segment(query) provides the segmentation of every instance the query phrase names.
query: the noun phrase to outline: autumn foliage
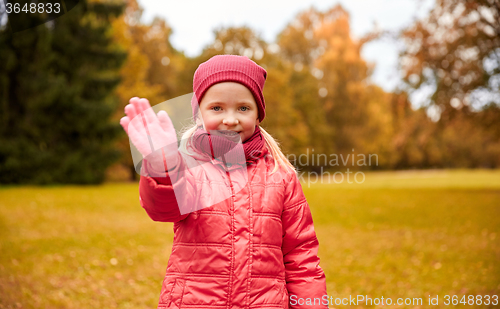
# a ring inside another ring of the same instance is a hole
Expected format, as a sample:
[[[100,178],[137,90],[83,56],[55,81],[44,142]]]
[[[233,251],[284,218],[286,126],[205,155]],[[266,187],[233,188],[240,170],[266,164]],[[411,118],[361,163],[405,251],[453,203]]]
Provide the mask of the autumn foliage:
[[[494,168],[500,166],[500,30],[499,16],[500,5],[498,0],[437,0],[434,8],[427,17],[416,22],[397,36],[403,46],[400,57],[401,84],[392,92],[387,92],[370,80],[375,65],[366,62],[360,54],[364,46],[383,34],[374,32],[361,38],[352,38],[349,13],[338,4],[323,12],[312,7],[296,15],[273,42],[267,42],[249,27],[218,28],[214,30],[214,39],[197,57],[188,57],[170,44],[172,29],[164,19],[157,18],[148,25],[141,21],[142,10],[136,0],[126,0],[126,9],[120,16],[108,19],[112,41],[127,57],[119,71],[120,81],[112,91],[118,104],[110,122],[116,123],[123,114],[123,108],[132,96],[147,97],[153,105],[192,92],[192,76],[199,64],[218,54],[234,54],[247,56],[268,70],[268,77],[264,91],[268,114],[262,126],[277,138],[286,154],[297,156],[301,154],[376,154],[378,159],[375,165],[357,165],[357,169],[385,169],[479,167]],[[113,175],[120,171],[127,178],[137,178],[131,155],[127,136],[122,132],[115,145],[123,153],[108,174]],[[15,84],[4,83],[11,93],[18,93]],[[326,166],[331,169],[343,169],[354,166],[347,164],[340,166]],[[317,170],[319,166],[297,166],[303,170]],[[414,99],[423,93],[429,95],[418,102]]]
[[[264,92],[268,111],[266,119],[262,125],[280,141],[285,153],[296,156],[308,152],[328,154],[378,154],[378,165],[356,167],[368,169],[386,169],[464,167],[498,167],[500,163],[499,101],[479,102],[478,96],[486,91],[498,97],[498,66],[500,54],[497,1],[452,1],[440,0],[427,19],[419,21],[399,35],[405,47],[401,55],[402,84],[392,93],[385,92],[382,88],[370,82],[373,66],[360,56],[365,44],[378,38],[379,33],[372,33],[357,40],[352,37],[349,22],[349,14],[339,4],[324,12],[311,8],[298,14],[271,43],[265,41],[250,28],[244,27],[214,29],[214,42],[205,47],[199,56],[192,58],[185,57],[168,43],[170,29],[164,21],[158,20],[148,26],[141,24],[139,19],[121,23],[118,34],[128,31],[131,38],[128,42],[131,53],[146,62],[146,66],[137,64],[137,79],[125,78],[124,82],[143,84],[136,87],[124,86],[118,92],[124,101],[133,92],[137,95],[143,93],[166,100],[191,91],[191,77],[198,64],[217,54],[235,54],[247,56],[266,68],[269,74]],[[426,87],[435,89],[427,101],[416,105],[411,102],[412,94]],[[137,17],[141,11],[133,0],[130,4]],[[169,57],[168,65],[161,65],[161,57]],[[317,169],[317,166],[298,166],[302,169]],[[139,60],[130,59],[126,67]]]

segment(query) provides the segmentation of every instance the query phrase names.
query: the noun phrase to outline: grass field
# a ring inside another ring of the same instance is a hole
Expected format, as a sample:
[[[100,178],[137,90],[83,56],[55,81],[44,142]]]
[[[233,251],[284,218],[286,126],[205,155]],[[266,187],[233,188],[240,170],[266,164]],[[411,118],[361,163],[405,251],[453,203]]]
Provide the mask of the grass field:
[[[368,173],[363,184],[317,183],[303,186],[311,208],[320,245],[319,256],[327,277],[328,292],[332,299],[360,295],[376,298],[422,298],[423,305],[386,306],[394,308],[444,308],[455,307],[444,305],[445,295],[500,295],[500,171],[457,171],[388,172]],[[0,187],[0,308],[156,308],[162,281],[173,239],[172,224],[152,222],[138,203],[138,183],[120,184],[109,183],[101,186],[23,187]],[[382,306],[360,304],[332,306],[339,308],[378,308]],[[429,295],[440,298],[438,307],[427,305]],[[465,307],[500,307],[471,305]]]

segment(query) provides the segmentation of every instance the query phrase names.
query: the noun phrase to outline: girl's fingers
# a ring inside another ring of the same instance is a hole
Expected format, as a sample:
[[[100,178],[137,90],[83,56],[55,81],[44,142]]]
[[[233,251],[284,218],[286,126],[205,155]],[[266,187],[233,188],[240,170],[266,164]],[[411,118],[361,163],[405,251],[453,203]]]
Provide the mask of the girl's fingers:
[[[138,101],[138,106],[139,104],[142,115],[145,117],[147,123],[151,124],[157,121],[158,120],[156,115],[150,105],[148,100],[143,98]]]
[[[136,107],[135,105],[137,105],[137,103],[140,98],[138,97],[133,97],[129,100],[129,104],[133,105],[134,107]]]
[[[176,166],[177,164],[175,153],[177,152],[177,138],[176,134],[175,129],[169,116],[167,112],[163,110],[158,112],[158,117],[162,130],[166,133],[169,138],[168,141],[168,145],[164,148],[166,152],[167,165]]]
[[[133,106],[137,114],[140,114],[140,109],[139,102],[140,98],[138,97],[134,97],[129,100],[129,104]]]
[[[128,127],[130,122],[130,118],[127,116],[120,118],[120,124],[123,128],[127,134],[128,136]]]
[[[159,112],[158,113],[158,118],[160,122],[160,124],[162,128],[165,132],[169,132],[173,129],[173,125],[171,120],[166,111],[162,110]]]
[[[134,101],[134,106],[135,106],[137,111],[139,114],[143,112],[145,110],[150,107],[149,102],[147,99],[143,98],[138,99]]]
[[[124,109],[125,114],[132,120],[138,114],[136,109],[134,105],[130,103],[126,105]],[[129,100],[132,101],[132,100],[133,99]]]
[[[125,112],[127,115],[129,119],[129,124],[131,124],[136,130],[140,132],[144,130],[142,127],[144,127],[143,120],[142,122],[142,117],[138,112],[137,114],[137,110],[133,104],[128,104],[125,108]],[[129,131],[127,128],[127,135]]]
[[[130,100],[130,102],[133,106],[136,114],[137,118],[132,120],[132,123],[136,129],[140,130],[144,127],[145,123],[143,120],[145,115],[144,116],[143,110],[146,109],[146,103],[148,107],[149,106],[149,102],[145,99],[141,99],[137,97],[135,97]],[[146,100],[146,102],[142,101]]]

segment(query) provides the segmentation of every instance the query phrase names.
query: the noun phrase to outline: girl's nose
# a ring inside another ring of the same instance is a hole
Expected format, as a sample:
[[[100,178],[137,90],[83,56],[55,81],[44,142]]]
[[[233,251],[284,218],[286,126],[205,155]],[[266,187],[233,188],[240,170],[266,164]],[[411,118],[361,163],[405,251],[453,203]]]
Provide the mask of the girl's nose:
[[[240,122],[234,117],[227,117],[223,119],[223,124],[227,125],[229,126],[238,124]]]

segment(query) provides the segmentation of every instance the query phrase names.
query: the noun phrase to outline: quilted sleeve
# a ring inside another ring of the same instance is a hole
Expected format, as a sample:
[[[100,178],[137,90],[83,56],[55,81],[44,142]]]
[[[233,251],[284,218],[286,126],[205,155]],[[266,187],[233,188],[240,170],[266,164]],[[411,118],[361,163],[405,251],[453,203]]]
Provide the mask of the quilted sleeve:
[[[286,286],[289,294],[290,308],[294,309],[303,308],[313,309],[322,308],[328,308],[327,301],[326,281],[324,272],[319,265],[320,260],[317,254],[319,243],[314,229],[312,217],[309,206],[303,193],[297,174],[293,173],[286,185],[285,200],[282,216],[283,232],[283,236],[282,249],[286,275]],[[307,302],[308,299],[314,303]]]
[[[194,182],[189,180],[188,177],[183,177],[186,171],[186,165],[181,155],[179,155],[179,162],[174,168],[170,170],[164,175],[160,177],[150,166],[147,160],[143,160],[143,174],[148,176],[141,176],[139,186],[139,197],[140,203],[152,220],[163,222],[175,222],[180,221],[187,217],[189,213],[182,215],[179,208],[174,190],[174,186],[194,186]],[[190,192],[196,192],[195,188],[191,188]],[[175,174],[175,178],[170,176]]]

